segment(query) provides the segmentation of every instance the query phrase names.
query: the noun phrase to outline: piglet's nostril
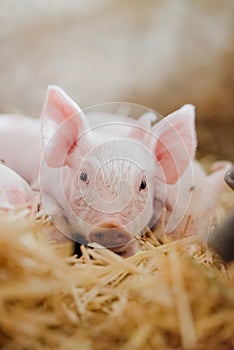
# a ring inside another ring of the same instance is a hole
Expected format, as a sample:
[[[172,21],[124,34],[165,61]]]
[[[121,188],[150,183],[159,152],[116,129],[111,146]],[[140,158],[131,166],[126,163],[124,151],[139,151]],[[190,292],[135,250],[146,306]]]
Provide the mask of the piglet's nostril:
[[[95,234],[95,238],[99,241],[101,242],[102,241],[105,239],[105,235],[104,232],[98,232]]]
[[[116,239],[121,242],[122,241],[126,240],[125,239],[125,234],[121,233],[118,233]]]

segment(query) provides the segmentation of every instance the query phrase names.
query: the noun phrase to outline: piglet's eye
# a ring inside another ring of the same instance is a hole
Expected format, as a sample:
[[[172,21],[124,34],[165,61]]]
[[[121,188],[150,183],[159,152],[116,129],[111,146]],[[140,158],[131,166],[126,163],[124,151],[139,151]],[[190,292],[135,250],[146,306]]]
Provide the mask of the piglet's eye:
[[[139,187],[139,191],[144,190],[146,187],[146,181],[144,180],[142,180],[140,186]]]
[[[86,172],[82,172],[80,175],[80,180],[84,181],[85,183],[87,181],[88,177]]]

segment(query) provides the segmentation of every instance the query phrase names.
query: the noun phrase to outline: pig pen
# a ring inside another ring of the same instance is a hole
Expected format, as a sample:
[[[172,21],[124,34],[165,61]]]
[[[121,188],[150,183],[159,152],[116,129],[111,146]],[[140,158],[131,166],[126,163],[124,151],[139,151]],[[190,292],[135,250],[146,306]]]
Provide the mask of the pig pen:
[[[36,217],[34,209],[22,209],[13,212],[1,213],[0,218],[0,348],[5,350],[70,349],[98,349],[190,349],[223,350],[234,349],[234,265],[222,262],[220,258],[199,241],[198,236],[184,237],[176,241],[165,239],[160,244],[149,231],[140,241],[141,251],[134,256],[125,259],[106,249],[82,247],[82,257],[71,256],[71,244],[48,244],[47,235],[52,228],[46,217]],[[227,190],[223,196],[221,206],[216,214],[220,218],[233,207],[233,192]]]
[[[218,159],[228,159],[234,162],[233,145],[233,39],[232,1],[213,0],[190,2],[185,0],[163,1],[135,1],[133,6],[130,0],[103,0],[97,3],[90,0],[69,1],[59,0],[48,5],[48,1],[24,0],[18,2],[1,0],[0,112],[20,113],[39,117],[47,85],[53,83],[60,85],[83,107],[103,102],[124,101],[141,104],[154,109],[165,115],[185,103],[193,103],[197,109],[198,156],[207,168],[212,161]],[[73,257],[71,244],[48,244],[47,236],[52,228],[46,218],[35,215],[35,209],[22,208],[16,211],[0,214],[0,349],[7,350],[78,350],[103,350],[107,349],[138,350],[158,349],[163,350],[230,350],[234,348],[234,265],[225,263],[194,236],[183,238],[184,231],[180,240],[158,242],[149,231],[141,240],[141,251],[126,260],[106,249],[82,247],[82,258]],[[227,189],[217,211],[217,221],[221,221],[229,211],[234,209],[234,193]]]

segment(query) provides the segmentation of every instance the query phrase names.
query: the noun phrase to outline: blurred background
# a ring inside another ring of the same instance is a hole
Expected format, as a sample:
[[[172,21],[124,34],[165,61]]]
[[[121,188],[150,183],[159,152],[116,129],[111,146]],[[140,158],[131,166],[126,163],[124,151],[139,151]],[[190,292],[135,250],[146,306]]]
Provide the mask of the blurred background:
[[[233,94],[234,80],[233,66],[234,62],[234,30],[233,26],[234,4],[233,0],[80,0],[0,0],[0,112],[19,112],[39,118],[48,84],[57,84],[67,91],[82,108],[105,102],[118,101],[133,102],[147,106],[165,115],[186,103],[194,103],[197,109],[197,126],[199,143],[198,156],[212,154],[219,158],[234,159],[234,98]]]

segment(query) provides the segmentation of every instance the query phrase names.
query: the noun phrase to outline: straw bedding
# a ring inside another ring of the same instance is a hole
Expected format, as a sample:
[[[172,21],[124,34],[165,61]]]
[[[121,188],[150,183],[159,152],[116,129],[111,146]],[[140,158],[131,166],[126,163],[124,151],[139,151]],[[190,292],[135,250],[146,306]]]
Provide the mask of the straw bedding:
[[[225,350],[234,348],[234,265],[226,266],[215,254],[207,249],[195,236],[182,238],[176,242],[168,241],[163,244],[158,242],[150,232],[141,241],[142,250],[134,256],[124,259],[101,247],[89,248],[82,247],[83,256],[78,259],[65,253],[65,249],[70,249],[69,245],[60,247],[48,243],[47,236],[50,226],[41,219],[36,218],[33,212],[28,209],[0,214],[0,349],[15,350],[66,349],[70,350],[137,349],[188,349]],[[233,202],[233,193],[229,192],[223,196],[222,211],[226,211]]]

